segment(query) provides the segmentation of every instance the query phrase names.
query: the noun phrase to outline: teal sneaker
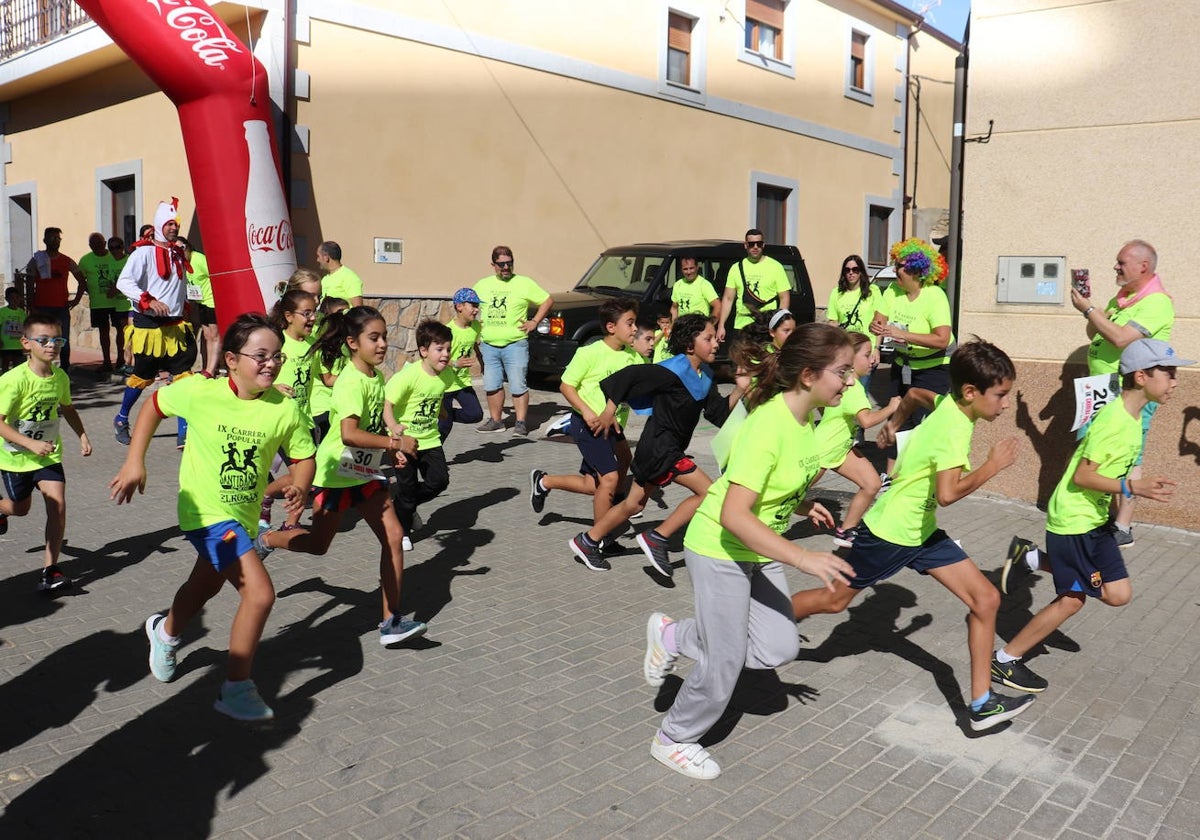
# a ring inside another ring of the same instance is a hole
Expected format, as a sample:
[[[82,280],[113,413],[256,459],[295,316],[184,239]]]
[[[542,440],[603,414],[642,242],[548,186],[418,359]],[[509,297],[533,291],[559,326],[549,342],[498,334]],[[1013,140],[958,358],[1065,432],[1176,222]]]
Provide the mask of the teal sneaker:
[[[157,628],[161,622],[165,620],[165,616],[156,614],[149,617],[145,623],[145,631],[150,643],[149,660],[149,665],[152,675],[161,682],[168,682],[172,680],[176,667],[176,653],[178,645],[171,645],[161,640],[157,632]]]
[[[254,539],[253,546],[260,559],[263,560],[274,551],[273,547],[267,545],[264,538],[271,530],[270,524],[260,520],[258,533]]]
[[[244,680],[223,686],[213,707],[218,711],[238,721],[260,721],[274,719],[274,711],[261,699],[253,680]]]
[[[384,622],[379,626],[380,644],[385,646],[399,643],[409,638],[423,634],[428,630],[425,623],[408,619],[393,615],[390,619]]]

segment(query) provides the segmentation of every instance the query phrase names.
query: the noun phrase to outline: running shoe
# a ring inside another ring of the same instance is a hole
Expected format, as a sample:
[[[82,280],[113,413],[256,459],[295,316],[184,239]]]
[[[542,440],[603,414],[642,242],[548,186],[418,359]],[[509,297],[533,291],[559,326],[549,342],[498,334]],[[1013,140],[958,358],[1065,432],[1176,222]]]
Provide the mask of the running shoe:
[[[544,508],[546,499],[550,491],[542,488],[541,479],[546,476],[546,472],[540,469],[533,469],[530,474],[530,503],[533,511],[540,514]]]
[[[6,515],[0,514],[0,535],[6,534],[8,530],[8,516]]]
[[[403,618],[394,614],[390,619],[379,625],[380,644],[386,646],[402,642],[409,638],[424,634],[427,630],[427,625],[422,622]]]
[[[662,744],[657,735],[651,741],[651,754],[656,760],[679,773],[694,779],[709,780],[717,778],[720,774],[720,767],[708,752],[698,743],[683,744],[672,742],[668,744]]]
[[[413,550],[413,543],[408,535],[404,535],[402,538],[402,550],[407,552]]]
[[[149,665],[152,675],[161,682],[169,682],[173,678],[176,667],[176,653],[178,645],[172,645],[162,641],[157,632],[157,628],[166,618],[162,615],[156,614],[149,617],[145,623],[145,631],[149,641]]]
[[[1120,548],[1127,548],[1136,545],[1131,527],[1128,531],[1124,531],[1113,525],[1113,535],[1117,545]]]
[[[560,415],[551,421],[546,428],[544,437],[550,437],[558,435],[567,435],[572,413],[567,412]]]
[[[1008,595],[1012,581],[1026,577],[1032,572],[1026,561],[1026,556],[1030,550],[1036,548],[1035,544],[1018,536],[1013,536],[1001,571],[1000,582],[1000,588],[1003,594]]]
[[[643,663],[643,676],[650,687],[658,687],[664,684],[666,674],[674,670],[678,655],[668,651],[663,640],[663,631],[673,620],[662,612],[655,612],[648,618],[646,635],[647,643]]]
[[[503,422],[489,418],[476,427],[476,432],[483,434],[500,432],[504,430],[505,426]]]
[[[266,523],[264,528],[264,523],[260,521],[259,525],[259,529],[253,543],[254,548],[261,560],[265,560],[267,556],[273,552],[274,548],[266,544],[265,539],[266,535],[271,532],[269,523]]]
[[[878,492],[880,494],[887,491],[891,487],[892,478],[888,473],[884,472],[879,474],[880,482],[880,488]]]
[[[1018,659],[1007,663],[1000,663],[994,655],[991,664],[991,677],[993,681],[1018,690],[1031,693],[1040,693],[1048,687],[1048,681],[1035,673]]]
[[[573,554],[588,568],[594,571],[611,571],[611,565],[603,556],[602,550],[598,544],[589,545],[586,538],[586,532],[582,532],[569,541],[569,546]]]
[[[970,728],[975,731],[982,731],[991,728],[1020,714],[1027,709],[1035,698],[1031,696],[1011,697],[992,692],[979,710],[970,709]]]
[[[668,541],[660,536],[653,530],[645,530],[636,535],[636,542],[649,560],[652,567],[662,575],[668,578],[673,576],[673,568],[669,558]]]
[[[115,439],[119,443],[126,446],[130,445],[131,439],[130,425],[127,419],[114,418],[113,425]]]
[[[248,679],[230,684],[223,685],[213,706],[217,711],[239,721],[262,721],[274,719],[274,712],[261,698],[253,681]]]
[[[513,429],[512,436],[517,437],[528,437],[528,429],[525,421],[516,421]]]
[[[835,547],[848,549],[853,547],[853,544],[858,532],[855,527],[845,529],[839,528],[835,529],[833,543]]]
[[[38,592],[48,592],[67,589],[71,588],[73,584],[70,578],[64,574],[57,564],[53,564],[43,568],[40,579],[37,585]]]

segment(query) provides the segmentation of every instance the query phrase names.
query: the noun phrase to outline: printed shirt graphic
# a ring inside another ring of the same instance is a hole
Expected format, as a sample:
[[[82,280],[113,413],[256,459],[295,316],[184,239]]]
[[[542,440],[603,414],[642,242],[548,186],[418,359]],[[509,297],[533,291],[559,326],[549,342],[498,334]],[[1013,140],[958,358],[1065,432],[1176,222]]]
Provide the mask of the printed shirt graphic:
[[[779,534],[786,532],[790,526],[792,517],[820,468],[813,424],[799,424],[780,393],[751,412],[737,432],[726,471],[710,488],[687,529],[684,542],[686,547],[702,555],[720,559],[764,563],[769,561],[747,548],[720,525],[721,510],[730,484],[737,484],[758,493],[758,497],[752,509],[755,516]]]
[[[23,324],[27,313],[23,310],[5,306],[0,309],[0,349],[16,351],[22,351],[21,339],[23,335]]]
[[[363,293],[363,282],[355,272],[345,266],[341,267],[325,276],[321,281],[322,297],[332,297],[344,299],[350,304],[353,297],[361,297]]]
[[[451,364],[460,359],[473,357],[476,345],[479,341],[482,328],[482,324],[478,321],[473,321],[466,327],[461,326],[452,318],[446,325],[451,330],[452,338],[450,353],[450,360]],[[448,366],[447,370],[451,371],[455,381],[448,389],[453,391],[472,388],[471,367],[453,368]]]
[[[289,386],[293,392],[292,399],[308,422],[311,429],[311,410],[310,406],[314,380],[318,377],[319,361],[319,354],[315,351],[309,354],[310,342],[296,339],[284,332],[283,353],[287,356],[287,360],[281,368],[276,379],[276,384]]]
[[[939,395],[934,411],[913,430],[896,464],[890,489],[882,495],[864,517],[864,521],[875,535],[896,545],[915,547],[921,545],[936,529],[936,481],[938,472],[958,468],[970,471],[969,457],[974,424],[962,411],[952,397]]]
[[[361,372],[352,363],[347,363],[335,382],[331,396],[329,433],[321,442],[317,452],[315,486],[333,488],[354,486],[366,483],[370,479],[354,478],[339,474],[339,466],[345,446],[341,436],[341,422],[344,417],[356,416],[360,429],[374,434],[385,435],[386,431],[383,420],[384,376],[379,370],[369,377]]]
[[[119,272],[116,262],[110,252],[100,257],[90,251],[78,260],[79,269],[85,275],[90,310],[108,310],[117,308],[117,304],[124,304],[128,309],[128,301],[123,294],[116,289],[115,282]]]
[[[697,276],[694,280],[689,281],[682,277],[676,280],[672,288],[671,296],[672,302],[676,304],[678,317],[688,314],[699,314],[705,316],[709,316],[711,312],[711,304],[719,297],[710,282],[705,277]]]
[[[578,349],[561,376],[561,382],[575,388],[583,402],[596,414],[601,414],[608,402],[600,387],[600,382],[608,376],[629,365],[644,362],[644,358],[629,348],[613,349],[602,340]],[[623,405],[617,411],[616,420],[624,427],[629,411],[628,406]]]
[[[881,304],[882,292],[877,286],[870,285],[868,296],[864,299],[858,289],[852,289],[846,292],[839,292],[836,286],[831,293],[828,303],[826,317],[848,331],[858,332],[870,337],[872,349],[876,347],[878,337],[870,333],[869,326]]]
[[[861,382],[855,381],[853,385],[846,388],[838,405],[825,408],[815,433],[822,468],[832,469],[841,465],[850,451],[858,425],[856,418],[858,413],[863,410],[870,410],[870,403],[866,391]]]
[[[1169,342],[1175,316],[1172,300],[1167,294],[1155,292],[1123,309],[1118,308],[1116,297],[1111,298],[1104,313],[1114,323],[1120,325],[1135,325],[1145,337]],[[1089,373],[1093,375],[1118,372],[1121,351],[1097,332],[1088,348],[1087,354]]]
[[[408,363],[388,380],[384,390],[385,401],[392,403],[395,420],[405,426],[405,433],[417,440],[419,450],[427,450],[439,447],[441,442],[437,424],[447,386],[455,381],[451,370],[447,368],[439,375],[427,373],[419,359]]]
[[[751,263],[749,259],[741,260],[741,273],[736,262],[729,268],[726,284],[734,288],[735,314],[734,328],[742,329],[753,321],[753,316],[742,300],[742,273],[744,272],[746,286],[755,297],[764,301],[760,311],[766,312],[773,311],[778,308],[778,296],[780,292],[791,290],[787,275],[782,265],[771,257],[763,256],[758,263]]]
[[[62,462],[62,441],[59,432],[59,407],[71,404],[68,376],[60,368],[54,368],[51,377],[39,377],[26,362],[0,376],[0,412],[9,426],[36,440],[54,440],[56,444],[55,452],[41,458],[22,448],[17,448],[5,441],[0,443],[0,470],[11,472],[27,472]]]
[[[239,400],[229,378],[208,379],[199,376],[186,378],[156,391],[153,398],[160,415],[184,417],[188,423],[188,441],[180,463],[178,511],[180,529],[187,531],[210,526],[229,519],[237,520],[250,534],[255,534],[271,461],[281,446],[292,460],[312,457],[315,450],[308,426],[294,402],[272,387],[255,400]]]
[[[877,309],[884,313],[891,323],[899,324],[905,331],[917,334],[931,334],[936,327],[951,326],[950,306],[944,292],[939,286],[923,286],[915,300],[909,300],[907,294],[894,282],[882,295]],[[949,354],[939,350],[910,344],[901,345],[898,352],[907,357],[912,368],[918,370],[931,368],[949,363]],[[954,337],[951,333],[950,342],[954,343]]]
[[[1073,477],[1081,460],[1085,458],[1097,464],[1097,474],[1108,478],[1119,479],[1127,475],[1142,448],[1142,429],[1140,416],[1132,417],[1125,408],[1123,400],[1118,398],[1101,409],[1096,415],[1066,468],[1048,503],[1046,531],[1062,535],[1077,535],[1086,533],[1108,522],[1112,494],[1081,488],[1074,484]]]
[[[526,339],[527,335],[518,328],[528,319],[530,307],[540,306],[550,295],[530,278],[522,275],[513,275],[507,282],[494,275],[480,279],[474,286],[474,290],[481,299],[480,316],[482,323],[481,340],[491,346],[502,347]]]

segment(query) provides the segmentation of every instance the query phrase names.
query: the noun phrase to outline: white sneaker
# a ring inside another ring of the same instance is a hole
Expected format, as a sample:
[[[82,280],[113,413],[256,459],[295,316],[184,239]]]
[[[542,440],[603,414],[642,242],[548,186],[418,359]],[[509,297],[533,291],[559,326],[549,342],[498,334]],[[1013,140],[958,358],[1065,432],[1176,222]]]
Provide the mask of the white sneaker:
[[[648,685],[655,688],[663,685],[667,673],[674,670],[678,654],[673,654],[668,651],[663,641],[663,630],[673,620],[661,612],[655,612],[648,618],[646,636],[647,642],[643,665],[643,675]]]
[[[697,743],[682,744],[678,743],[661,744],[657,735],[651,741],[651,755],[661,763],[688,777],[703,780],[716,779],[720,774],[720,767],[708,752]]]
[[[413,544],[409,537],[406,535],[402,537],[402,549],[407,552],[413,550]]]

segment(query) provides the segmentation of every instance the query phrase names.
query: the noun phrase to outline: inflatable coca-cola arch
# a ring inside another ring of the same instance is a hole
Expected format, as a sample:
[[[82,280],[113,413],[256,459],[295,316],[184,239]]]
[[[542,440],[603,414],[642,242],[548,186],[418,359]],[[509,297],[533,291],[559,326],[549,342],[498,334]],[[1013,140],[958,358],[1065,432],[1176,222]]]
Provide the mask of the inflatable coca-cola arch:
[[[75,0],[94,22],[156,83],[177,107],[204,247],[209,265],[219,326],[223,331],[240,313],[267,310],[277,297],[276,288],[296,267],[292,228],[282,185],[267,74],[262,65],[203,0]],[[146,143],[156,142],[152,133],[146,132]]]

